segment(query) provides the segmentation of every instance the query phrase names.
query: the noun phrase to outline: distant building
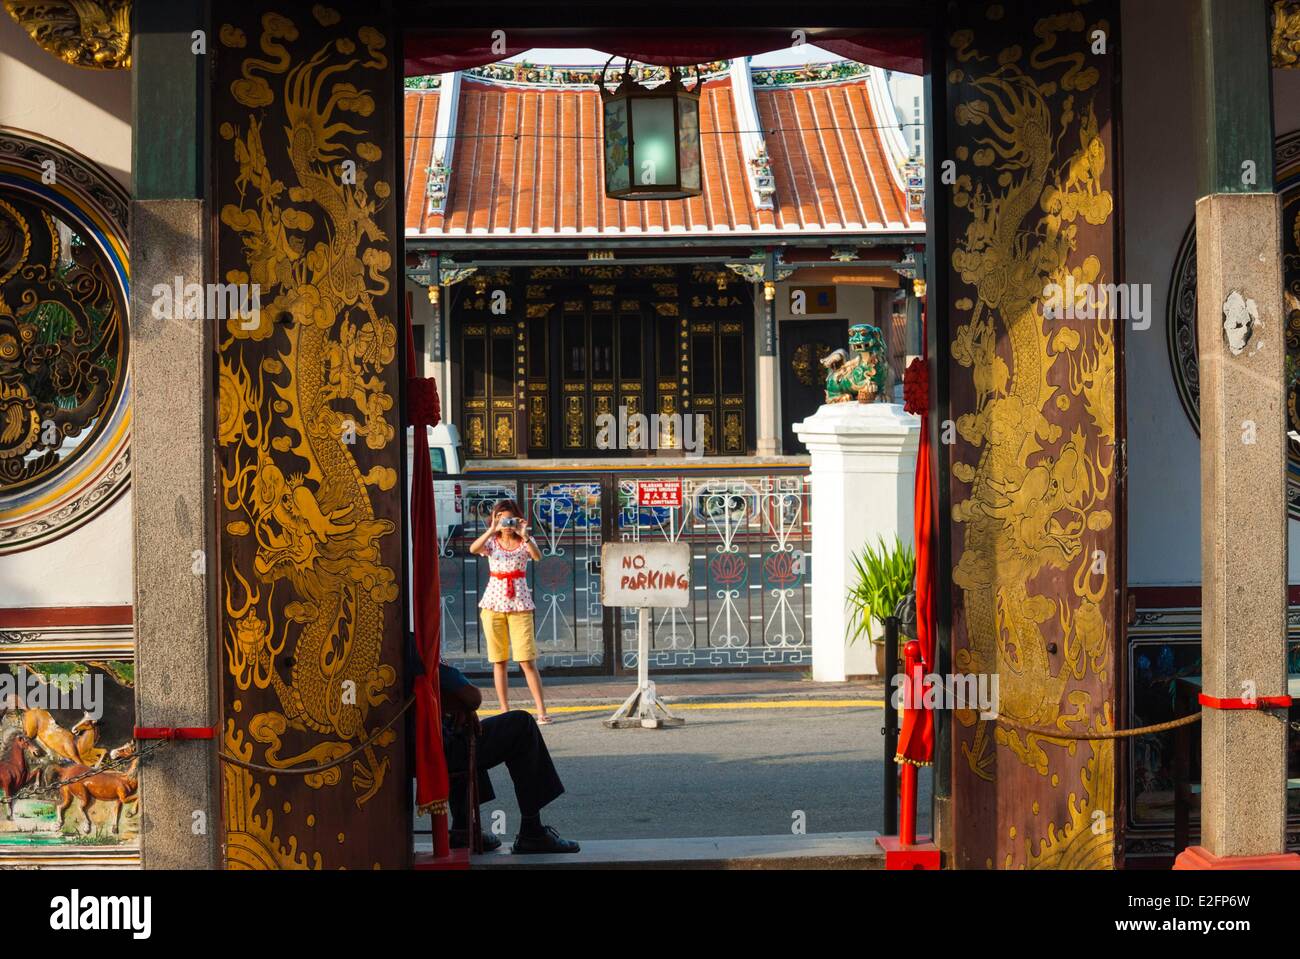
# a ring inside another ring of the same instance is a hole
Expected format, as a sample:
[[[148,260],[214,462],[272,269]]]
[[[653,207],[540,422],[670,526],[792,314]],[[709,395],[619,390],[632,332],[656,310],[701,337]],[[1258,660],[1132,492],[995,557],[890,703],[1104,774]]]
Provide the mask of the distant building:
[[[924,158],[924,125],[923,77],[896,71],[884,71],[888,78],[887,82],[896,111],[898,122],[910,156],[919,162]]]
[[[891,331],[891,366],[896,384],[907,356],[907,257],[924,241],[923,191],[909,190],[909,156],[883,70],[849,61],[758,67],[743,59],[704,65],[701,108],[703,195],[691,199],[624,204],[604,196],[598,65],[502,63],[406,82],[408,292],[426,372],[438,376],[447,417],[459,427],[469,462],[629,456],[631,451],[603,449],[593,425],[606,413],[692,415],[702,426],[705,454],[736,457],[804,453],[790,427],[822,403],[819,357],[847,343],[847,326],[864,321]],[[435,258],[441,286],[436,310],[427,293]],[[676,438],[665,434],[657,452],[682,455]]]

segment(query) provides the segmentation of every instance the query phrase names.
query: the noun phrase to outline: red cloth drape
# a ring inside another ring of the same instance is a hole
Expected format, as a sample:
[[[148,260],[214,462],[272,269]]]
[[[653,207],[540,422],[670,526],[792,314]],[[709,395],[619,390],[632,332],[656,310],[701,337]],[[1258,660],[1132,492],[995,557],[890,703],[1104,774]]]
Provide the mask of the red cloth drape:
[[[575,28],[571,29],[505,29],[505,45],[494,50],[492,30],[444,30],[408,33],[405,43],[405,75],[416,76],[463,70],[508,59],[535,48],[567,49],[588,48],[650,64],[680,67],[762,53],[790,47],[794,39],[788,30],[717,30],[662,28],[627,30]],[[806,29],[806,42],[848,59],[912,74],[923,74],[924,35],[909,30]]]
[[[410,510],[413,610],[415,643],[423,668],[414,685],[416,717],[416,808],[445,814],[449,790],[449,777],[443,748],[438,668],[440,661],[440,592],[433,480],[426,428],[440,422],[440,412],[436,383],[433,378],[417,378],[411,319],[408,311],[406,326],[407,350],[407,417],[414,434]]]
[[[914,491],[914,533],[916,564],[915,591],[917,637],[921,650],[923,670],[927,675],[933,672],[935,651],[934,558],[933,526],[934,494],[931,470],[932,458],[929,423],[930,392],[926,353],[925,308],[922,304],[922,356],[908,368],[904,387],[907,411],[920,414],[921,422]],[[933,761],[934,739],[934,716],[929,708],[914,709],[911,702],[906,699],[895,761],[927,766]],[[909,685],[908,696],[924,696],[924,690],[913,692]]]

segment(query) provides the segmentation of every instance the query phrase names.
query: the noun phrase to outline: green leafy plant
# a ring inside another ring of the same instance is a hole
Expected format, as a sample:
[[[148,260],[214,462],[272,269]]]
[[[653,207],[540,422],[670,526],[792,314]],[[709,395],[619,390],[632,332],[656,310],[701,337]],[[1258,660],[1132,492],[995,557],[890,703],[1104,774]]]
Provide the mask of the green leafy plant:
[[[876,548],[866,545],[861,554],[852,554],[854,579],[846,599],[846,606],[850,614],[847,626],[848,640],[852,644],[865,634],[873,643],[882,641],[871,636],[871,620],[882,622],[893,613],[898,604],[913,587],[915,575],[915,556],[912,547],[906,546],[895,536],[892,547],[881,537]]]

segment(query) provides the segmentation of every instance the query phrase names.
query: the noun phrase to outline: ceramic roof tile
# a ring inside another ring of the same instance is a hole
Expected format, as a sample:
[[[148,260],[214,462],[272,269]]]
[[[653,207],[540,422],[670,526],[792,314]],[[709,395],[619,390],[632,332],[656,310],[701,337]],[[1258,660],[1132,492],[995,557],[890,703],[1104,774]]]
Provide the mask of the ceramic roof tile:
[[[411,90],[405,95],[407,215],[407,236],[490,235],[504,238],[577,233],[607,235],[743,234],[800,230],[806,232],[891,232],[922,229],[921,214],[909,215],[899,181],[889,168],[890,159],[864,80],[756,89],[755,98],[775,182],[773,209],[760,208],[755,201],[735,117],[731,80],[726,76],[705,81],[701,98],[703,195],[692,199],[623,203],[603,195],[600,98],[596,88],[505,84],[463,77],[456,126],[457,140],[444,215],[430,213],[427,192],[439,91]]]

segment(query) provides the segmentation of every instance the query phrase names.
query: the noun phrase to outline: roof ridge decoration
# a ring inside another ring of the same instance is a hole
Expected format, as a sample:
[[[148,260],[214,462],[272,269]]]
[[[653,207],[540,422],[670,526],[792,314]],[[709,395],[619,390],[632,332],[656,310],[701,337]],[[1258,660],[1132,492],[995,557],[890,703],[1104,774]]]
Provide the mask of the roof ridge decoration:
[[[595,86],[599,84],[600,65],[533,64],[526,61],[495,63],[462,71],[469,78],[486,82],[559,87],[574,86]],[[751,67],[752,85],[766,89],[835,83],[864,78],[871,73],[871,66],[849,60],[791,66]],[[663,81],[667,77],[665,68],[637,63],[631,72],[638,82]],[[404,84],[406,90],[439,89],[442,75],[405,77]],[[720,60],[700,65],[703,79],[717,79],[729,69],[730,61]]]
[[[429,175],[426,191],[429,215],[444,215],[449,194],[453,163],[457,139],[455,135],[460,98],[461,76],[460,72],[451,72],[440,75],[438,87],[440,91],[431,152],[431,161],[427,171]]]
[[[730,70],[735,128],[738,133],[746,165],[750,191],[756,208],[770,210],[774,208],[775,184],[757,107],[752,80],[752,71],[749,58],[739,58],[731,62]]]
[[[596,87],[600,85],[602,64],[590,65],[531,64],[526,61],[494,63],[465,70],[463,74],[471,79],[485,82],[548,87]],[[629,73],[639,84],[651,86],[668,80],[668,68],[638,63],[632,63]],[[721,60],[698,65],[701,80],[715,79],[726,73],[731,61]]]
[[[812,63],[795,66],[780,66],[751,68],[753,86],[766,88],[810,85],[840,82],[868,77],[872,71],[869,65],[850,60],[841,60],[821,63]]]
[[[890,94],[883,69],[868,69],[867,93],[887,152],[888,165],[894,182],[904,197],[903,212],[906,225],[910,227],[913,221],[912,213],[921,213],[924,208],[924,182],[925,172],[923,159],[912,159],[901,130],[901,119]]]

